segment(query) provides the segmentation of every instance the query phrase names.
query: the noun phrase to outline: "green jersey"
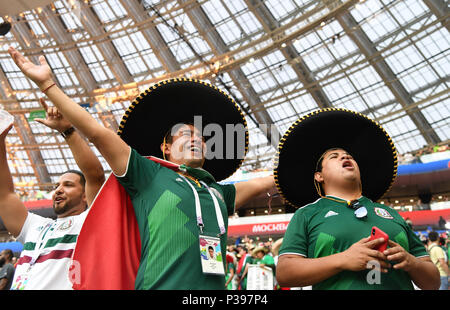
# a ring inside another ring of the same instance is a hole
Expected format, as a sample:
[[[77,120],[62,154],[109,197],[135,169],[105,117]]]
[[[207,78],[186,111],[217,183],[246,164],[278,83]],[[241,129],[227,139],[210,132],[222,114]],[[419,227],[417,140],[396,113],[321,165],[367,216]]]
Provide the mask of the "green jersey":
[[[200,231],[196,221],[196,212],[193,189],[187,182],[191,182],[199,196],[204,226],[204,233],[216,236],[220,233],[214,205],[211,194],[203,185],[199,187],[194,181],[182,177],[177,173],[139,155],[133,148],[125,175],[116,177],[130,195],[139,228],[141,241],[141,257],[135,285],[135,289],[224,289],[225,279],[224,275],[209,275],[202,272],[199,238]],[[234,185],[221,185],[215,182],[212,176],[203,169],[193,169],[191,174],[197,172],[196,178],[206,183],[213,194],[217,197],[225,226],[228,227],[228,216],[234,213],[235,189]],[[222,257],[226,257],[226,241],[227,237],[225,232],[220,238]]]
[[[276,275],[275,272],[276,268],[275,267],[275,261],[273,257],[271,255],[267,254],[261,259],[259,259],[257,258],[253,260],[253,264],[263,264],[267,267],[272,269],[274,277]]]
[[[426,249],[401,216],[394,210],[389,207],[376,203],[365,197],[361,197],[358,202],[367,208],[368,213],[365,219],[356,218],[353,210],[342,203],[323,198],[296,211],[287,228],[280,251],[280,256],[288,254],[300,255],[309,258],[315,258],[327,256],[345,251],[353,244],[370,235],[371,229],[374,225],[389,235],[389,239],[399,244],[410,253],[416,257],[428,256]],[[313,285],[313,289],[414,289],[409,275],[404,271],[390,268],[387,274],[380,272],[379,281],[368,280],[372,277],[370,269],[358,272],[343,271],[320,283]]]
[[[257,258],[254,258],[253,260],[253,264],[262,264],[266,265],[271,268],[276,265],[275,264],[274,258],[271,255],[267,254],[262,258],[261,259]]]

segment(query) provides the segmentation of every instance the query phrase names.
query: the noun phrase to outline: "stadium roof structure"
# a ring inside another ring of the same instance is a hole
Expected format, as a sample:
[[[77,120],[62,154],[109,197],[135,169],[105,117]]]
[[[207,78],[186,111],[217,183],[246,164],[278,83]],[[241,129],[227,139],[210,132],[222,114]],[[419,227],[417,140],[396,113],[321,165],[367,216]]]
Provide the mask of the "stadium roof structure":
[[[53,70],[57,83],[74,101],[86,107],[96,119],[106,127],[116,130],[124,111],[138,94],[160,80],[178,77],[196,78],[210,82],[231,95],[244,111],[250,128],[250,148],[242,169],[271,168],[279,139],[294,121],[304,115],[320,108],[335,107],[358,111],[378,121],[392,137],[399,153],[411,152],[425,146],[448,142],[450,138],[450,113],[449,86],[450,61],[449,8],[445,0],[217,0],[63,0],[59,1],[37,0],[0,0],[0,23],[11,23],[10,31],[0,37],[0,107],[15,115],[16,125],[7,138],[10,169],[17,187],[48,190],[64,170],[76,168],[72,154],[61,136],[29,118],[40,109],[39,98],[44,96],[34,84],[23,75],[7,54],[8,46],[14,46],[35,62],[39,55],[44,55]],[[110,168],[96,150],[107,172]]]

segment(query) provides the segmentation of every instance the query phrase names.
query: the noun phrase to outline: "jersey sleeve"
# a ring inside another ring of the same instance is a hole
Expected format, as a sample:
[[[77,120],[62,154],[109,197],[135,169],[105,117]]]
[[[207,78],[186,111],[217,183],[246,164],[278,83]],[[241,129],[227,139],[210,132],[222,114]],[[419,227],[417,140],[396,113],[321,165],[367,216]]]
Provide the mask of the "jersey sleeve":
[[[228,265],[227,269],[229,272],[232,268],[233,271],[235,271],[235,267],[233,263],[231,262],[229,262]]]
[[[16,239],[16,241],[21,242],[19,243],[25,244],[27,238],[28,232],[32,231],[33,227],[35,227],[52,220],[49,218],[45,218],[36,214],[30,212],[29,211],[26,219],[23,225],[20,233]]]
[[[416,257],[422,257],[429,256],[429,255],[425,247],[418,237],[412,230],[408,225],[406,225],[407,228],[407,232],[408,242],[410,246],[409,249],[409,253]]]
[[[126,172],[121,176],[116,176],[119,182],[126,190],[131,197],[135,196],[139,193],[144,191],[153,180],[156,175],[161,167],[160,165],[142,156],[135,150],[132,147],[131,149]]]
[[[230,216],[234,214],[235,210],[235,204],[236,190],[234,185],[232,184],[227,184],[223,185],[221,184],[217,184],[220,188],[222,190],[224,201],[227,207],[228,216]]]
[[[274,258],[270,255],[265,255],[262,260],[262,263],[268,265],[274,265],[275,263]]]
[[[302,256],[307,257],[308,251],[307,220],[302,209],[298,209],[289,223],[279,252],[279,256],[290,254],[298,255]]]

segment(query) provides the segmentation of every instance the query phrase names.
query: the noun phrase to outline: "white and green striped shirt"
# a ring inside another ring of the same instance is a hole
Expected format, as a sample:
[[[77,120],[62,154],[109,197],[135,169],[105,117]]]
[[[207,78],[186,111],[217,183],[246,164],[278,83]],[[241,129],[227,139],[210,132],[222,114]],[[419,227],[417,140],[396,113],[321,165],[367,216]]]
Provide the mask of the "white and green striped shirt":
[[[17,241],[21,242],[25,246],[18,261],[11,290],[35,289],[53,289],[57,290],[72,289],[73,281],[79,280],[79,270],[77,270],[77,264],[72,264],[72,257],[76,242],[82,226],[89,211],[85,211],[79,215],[60,218],[54,220],[29,213]]]

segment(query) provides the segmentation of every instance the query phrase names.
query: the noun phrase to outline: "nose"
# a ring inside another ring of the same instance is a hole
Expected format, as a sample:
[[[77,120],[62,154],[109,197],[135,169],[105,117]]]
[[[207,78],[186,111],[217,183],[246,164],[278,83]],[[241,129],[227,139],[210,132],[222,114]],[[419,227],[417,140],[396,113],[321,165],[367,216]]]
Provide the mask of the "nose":
[[[62,185],[58,185],[58,186],[55,190],[55,194],[62,193],[63,192],[63,188]]]
[[[191,141],[195,143],[202,143],[203,139],[203,137],[199,135],[195,134],[194,133],[191,137]]]
[[[341,160],[347,160],[351,159],[351,156],[349,154],[345,153],[341,155]]]

